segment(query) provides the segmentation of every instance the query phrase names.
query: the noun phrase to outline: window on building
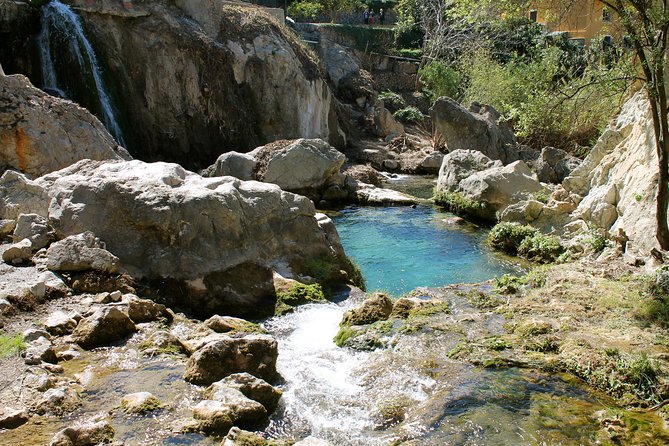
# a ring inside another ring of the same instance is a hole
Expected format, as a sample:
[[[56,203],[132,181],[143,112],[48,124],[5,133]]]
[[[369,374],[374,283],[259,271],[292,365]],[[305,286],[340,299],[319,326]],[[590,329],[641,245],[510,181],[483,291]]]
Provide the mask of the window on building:
[[[602,21],[606,23],[611,22],[611,13],[608,9],[604,8],[602,12]]]
[[[537,22],[538,20],[538,11],[536,10],[531,10],[529,13],[529,20],[533,22]]]

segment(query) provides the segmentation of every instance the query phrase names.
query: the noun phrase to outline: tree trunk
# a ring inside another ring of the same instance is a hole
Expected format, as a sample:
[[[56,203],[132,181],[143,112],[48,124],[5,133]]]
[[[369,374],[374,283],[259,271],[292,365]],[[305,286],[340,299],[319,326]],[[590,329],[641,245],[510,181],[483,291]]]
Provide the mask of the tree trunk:
[[[667,154],[669,150],[667,137],[665,132],[657,142],[657,150],[659,165],[659,170],[658,189],[656,206],[657,220],[657,228],[656,237],[660,247],[664,250],[669,250],[669,227],[667,223],[667,216],[669,204],[669,166]],[[664,117],[659,117],[665,121],[664,129],[667,129],[667,117],[665,113]]]

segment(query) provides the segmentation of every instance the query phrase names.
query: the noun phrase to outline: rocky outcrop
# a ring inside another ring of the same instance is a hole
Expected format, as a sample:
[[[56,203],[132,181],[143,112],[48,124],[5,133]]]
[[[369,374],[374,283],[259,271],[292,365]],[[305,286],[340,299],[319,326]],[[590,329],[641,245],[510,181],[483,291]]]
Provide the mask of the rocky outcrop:
[[[310,53],[301,46],[296,36],[274,18],[255,6],[203,0],[144,1],[134,2],[132,13],[123,9],[120,2],[109,0],[94,2],[76,0],[72,2],[81,16],[101,62],[106,67],[115,87],[123,99],[122,116],[128,124],[125,135],[133,155],[148,160],[167,160],[177,162],[189,168],[203,167],[210,163],[226,148],[244,151],[274,140],[299,137],[327,139],[334,144],[341,140],[332,94]]]
[[[443,158],[439,173],[437,185],[437,190],[444,191],[453,192],[457,191],[460,182],[475,173],[494,167],[502,167],[501,161],[493,161],[481,152],[476,150],[468,150],[458,149],[449,153]]]
[[[655,236],[657,227],[655,210],[657,193],[658,163],[648,102],[644,93],[640,92],[626,102],[615,123],[607,128],[584,161],[563,183],[568,191],[584,196],[572,215],[572,219],[579,219],[616,234],[621,228],[636,247],[647,250],[658,246]]]
[[[474,104],[467,110],[455,101],[446,97],[441,97],[434,104],[430,112],[435,131],[442,135],[450,151],[461,149],[466,150],[477,150],[494,160],[500,160],[505,164],[519,159],[516,139],[513,133],[506,123],[500,122],[501,115],[491,106]]]
[[[130,159],[128,153],[116,143],[103,126],[91,113],[71,102],[53,97],[32,86],[26,77],[18,75],[8,76],[0,76],[0,171],[9,168],[20,171],[33,178],[68,166],[82,159],[104,160],[109,159]]]
[[[272,269],[307,275],[309,259],[329,262],[341,269],[349,269],[339,239],[332,236],[331,221],[325,216],[316,214],[313,204],[307,198],[282,191],[275,185],[256,182],[243,182],[231,177],[203,178],[176,165],[163,163],[82,161],[71,167],[40,178],[33,186],[42,190],[51,201],[47,218],[59,239],[80,234],[93,229],[109,252],[119,259],[119,267],[134,277],[167,284],[173,298],[193,305],[193,309],[206,316],[216,313],[247,313],[256,316],[263,311],[272,312],[275,304]],[[8,207],[22,195],[10,193],[7,199]],[[183,294],[174,293],[174,289],[181,289]],[[168,286],[179,282],[182,287]],[[17,187],[26,185],[19,180]]]

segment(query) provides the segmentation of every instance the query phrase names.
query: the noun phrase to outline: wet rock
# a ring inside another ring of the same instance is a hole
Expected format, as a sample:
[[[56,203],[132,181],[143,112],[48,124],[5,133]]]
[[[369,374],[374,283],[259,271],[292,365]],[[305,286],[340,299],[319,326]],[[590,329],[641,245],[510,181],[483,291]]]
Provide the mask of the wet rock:
[[[128,298],[128,315],[133,322],[137,323],[159,321],[163,321],[167,323],[171,323],[174,317],[173,313],[164,305],[156,303],[147,299],[140,299],[136,297]]]
[[[417,303],[414,299],[406,298],[400,298],[394,303],[391,315],[392,317],[401,318],[407,318],[412,310],[416,307]]]
[[[416,198],[400,192],[389,189],[379,188],[369,185],[360,183],[352,184],[348,181],[347,185],[352,191],[357,202],[361,204],[380,205],[412,205],[418,202]]]
[[[276,363],[278,353],[276,340],[272,337],[267,335],[248,335],[242,338],[223,337],[208,343],[194,352],[187,362],[184,379],[197,385],[209,385],[233,373],[246,372],[271,382],[277,378]]]
[[[243,430],[236,427],[232,427],[226,436],[221,446],[287,446],[293,443],[288,441],[284,442],[280,440],[271,440],[271,443],[259,435],[252,432]]]
[[[7,263],[14,264],[18,264],[26,262],[30,260],[32,256],[33,252],[32,244],[29,239],[25,239],[13,244],[3,252],[2,257],[3,261]]]
[[[26,77],[20,75],[0,76],[0,120],[3,124],[2,137],[3,143],[0,147],[0,164],[11,167],[32,177],[37,177],[70,165],[82,159],[131,159],[126,150],[119,147],[97,118],[85,109],[70,101],[58,99],[33,86]]]
[[[101,421],[94,423],[88,423],[76,426],[68,427],[56,433],[49,444],[49,446],[94,446],[102,444],[110,444],[113,440],[114,434],[114,430],[108,421]]]
[[[259,332],[264,333],[266,331],[256,324],[254,324],[244,319],[226,316],[215,315],[203,322],[205,326],[218,333],[237,332]]]
[[[160,401],[152,394],[148,392],[136,392],[138,393],[129,394],[124,396],[121,401],[120,406],[123,411],[127,413],[135,413],[139,414],[153,411],[161,407]]]
[[[41,337],[47,338],[46,339],[51,341],[51,335],[46,331],[41,329],[35,328],[26,329],[23,333],[23,341],[27,343],[34,341]]]
[[[48,414],[53,415],[60,415],[71,412],[81,404],[81,400],[77,392],[70,387],[59,387],[55,388],[52,388],[44,392],[41,399],[34,405],[33,409],[37,414],[42,415]]]
[[[5,408],[0,411],[0,429],[14,429],[24,424],[29,420],[29,416],[28,412],[24,409],[17,409]]]
[[[68,349],[66,350],[58,351],[56,354],[59,361],[68,361],[76,359],[80,357],[81,357],[81,353],[78,351],[74,349]]]
[[[216,394],[217,400],[205,400],[200,402],[193,408],[194,418],[201,420],[201,429],[205,431],[220,430],[212,426],[224,425],[227,418],[231,421],[233,425],[248,429],[254,429],[260,427],[267,419],[267,412],[263,405],[246,397],[236,389],[226,388],[222,388]]]
[[[294,443],[294,445],[292,446],[333,446],[330,442],[311,436],[308,437],[298,442]]]
[[[231,408],[219,401],[205,400],[193,407],[193,417],[198,421],[197,428],[203,432],[220,434],[222,435],[227,433],[233,425],[232,416],[233,414]]]
[[[165,353],[168,354],[185,354],[189,353],[187,348],[179,338],[167,331],[162,330],[154,333],[146,340],[141,343],[139,347],[145,355],[152,356]]]
[[[122,339],[135,332],[136,328],[134,324],[126,314],[114,307],[104,307],[95,311],[93,315],[83,319],[77,326],[72,335],[72,339],[84,349],[90,349],[109,344]]]
[[[373,323],[380,320],[387,320],[393,310],[393,302],[389,297],[382,293],[377,293],[367,299],[366,299],[360,307],[346,311],[343,316],[341,324],[344,325],[365,325]]]
[[[213,384],[206,390],[204,394],[206,398],[214,400],[221,400],[217,393],[226,388],[232,388],[238,390],[247,397],[262,404],[269,414],[274,412],[282,395],[282,392],[265,381],[247,373],[235,373]]]
[[[57,311],[50,314],[44,324],[45,328],[51,335],[58,336],[62,336],[70,334],[73,332],[77,325],[77,321],[62,311]]]
[[[549,333],[555,330],[550,322],[543,320],[531,318],[523,321],[514,329],[514,333],[518,334],[524,337],[530,337]]]
[[[26,347],[25,358],[25,363],[29,365],[37,365],[42,362],[46,362],[54,364],[57,362],[57,357],[51,341],[43,337],[40,337],[33,341]]]
[[[58,242],[52,244],[47,251],[47,268],[53,271],[77,271],[96,270],[111,273],[117,272],[119,268],[119,259],[105,249],[105,246],[92,232],[88,231],[83,233],[70,236]]]

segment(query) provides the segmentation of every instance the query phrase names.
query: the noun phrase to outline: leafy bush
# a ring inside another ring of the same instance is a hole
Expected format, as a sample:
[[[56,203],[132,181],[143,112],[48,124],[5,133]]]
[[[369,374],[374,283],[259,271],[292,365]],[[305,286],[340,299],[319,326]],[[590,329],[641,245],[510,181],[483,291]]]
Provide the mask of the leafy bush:
[[[523,278],[508,274],[505,274],[500,277],[495,277],[495,291],[501,294],[516,294],[524,284]]]
[[[502,222],[493,227],[489,233],[487,239],[488,244],[495,249],[502,251],[511,255],[517,255],[519,247],[524,239],[532,237],[538,233],[537,229],[530,226],[507,222]]]
[[[602,252],[605,248],[609,246],[610,242],[608,235],[606,231],[600,228],[593,228],[588,231],[588,234],[584,241],[588,245],[590,246],[593,252],[597,253]]]
[[[485,203],[481,203],[470,199],[458,192],[439,191],[435,189],[433,198],[435,203],[436,204],[445,208],[453,212],[473,215],[477,215],[478,212],[485,207]]]
[[[419,70],[419,77],[424,86],[425,93],[433,104],[439,97],[446,96],[456,100],[460,99],[462,94],[461,87],[461,81],[460,74],[453,68],[444,62],[437,59]]]
[[[406,107],[406,103],[404,99],[398,94],[391,91],[386,91],[379,94],[379,99],[383,100],[386,108],[392,112],[396,112],[401,109]]]
[[[302,0],[300,1],[294,2],[289,5],[287,12],[290,17],[300,22],[311,22],[316,20],[323,12],[323,7],[318,1]]]
[[[555,262],[560,255],[564,252],[564,248],[558,238],[538,233],[530,237],[525,237],[518,247],[518,255],[532,261],[540,263],[550,263]]]
[[[408,106],[397,111],[392,115],[397,119],[405,123],[411,124],[415,124],[424,120],[424,116],[419,109],[413,106]]]

